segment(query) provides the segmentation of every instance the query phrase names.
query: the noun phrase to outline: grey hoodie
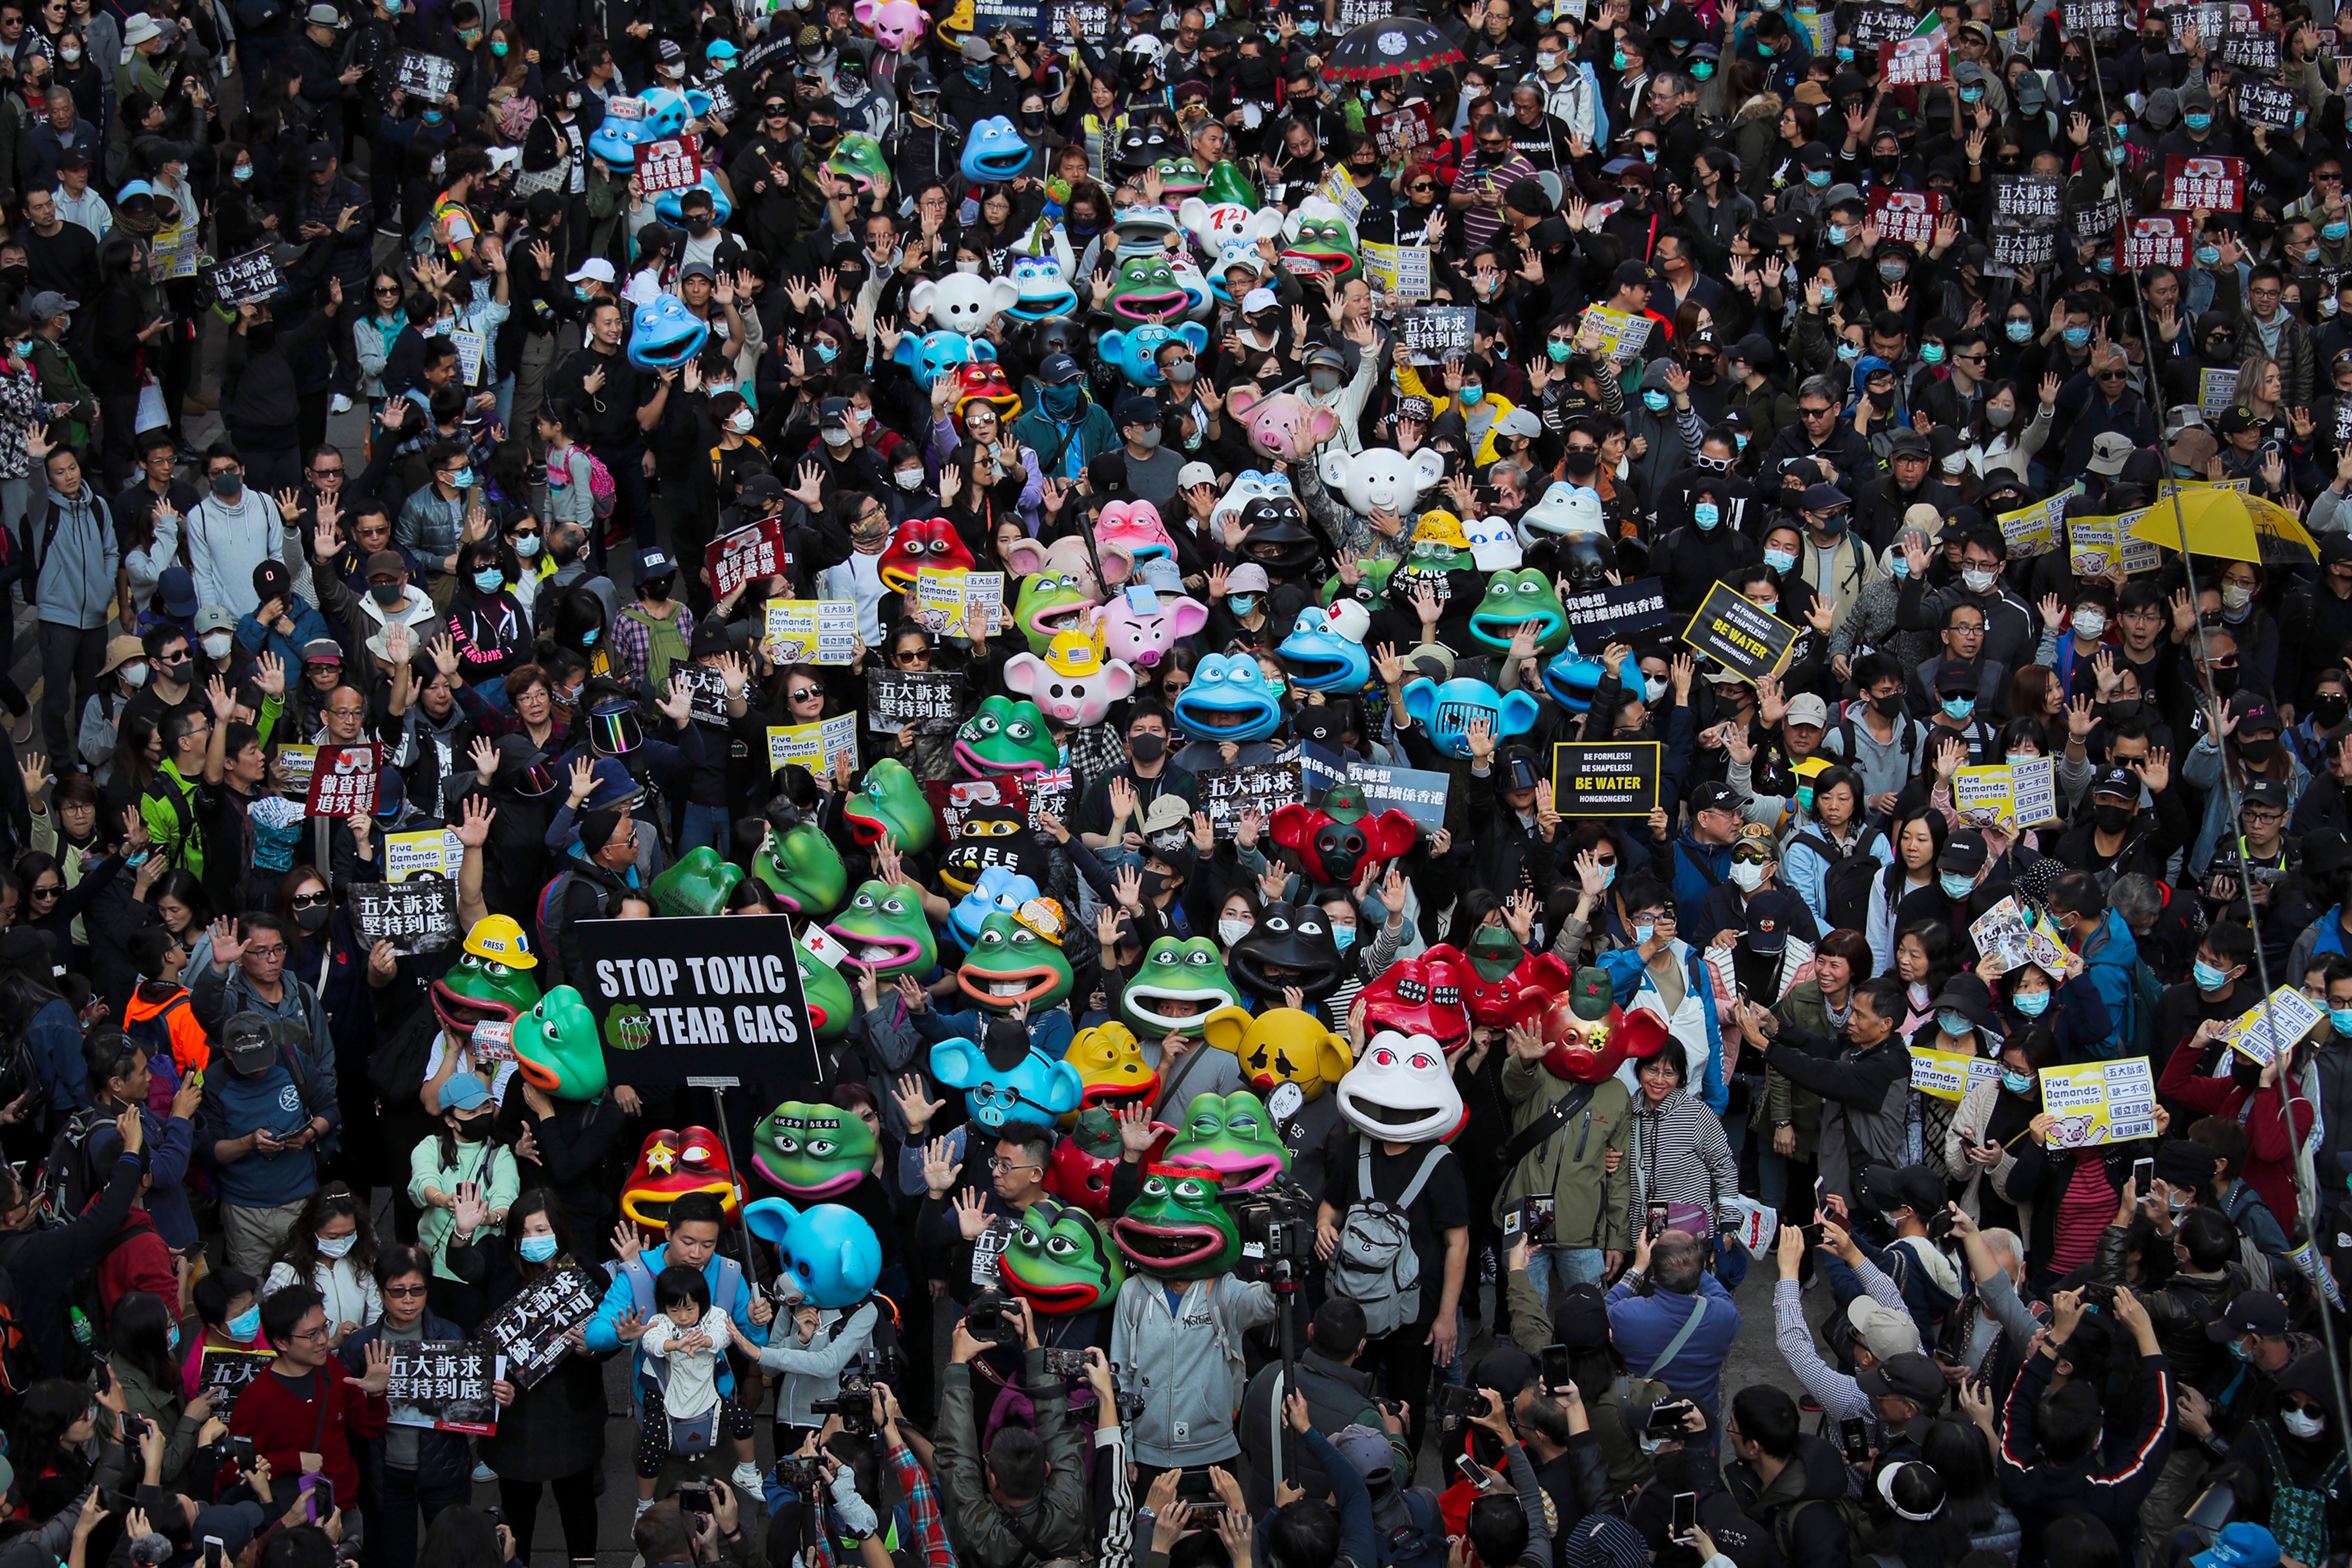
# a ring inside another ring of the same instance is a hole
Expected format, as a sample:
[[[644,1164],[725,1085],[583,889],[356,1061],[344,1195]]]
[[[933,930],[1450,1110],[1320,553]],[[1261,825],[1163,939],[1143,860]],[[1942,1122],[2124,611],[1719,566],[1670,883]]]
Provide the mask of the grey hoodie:
[[[85,480],[80,497],[68,499],[48,485],[37,486],[25,513],[26,535],[34,559],[37,562],[38,620],[89,631],[105,626],[116,592],[120,551],[109,508]],[[56,533],[44,543],[54,512]]]
[[[1171,1311],[1166,1284],[1155,1276],[1139,1275],[1122,1289],[1116,1306],[1110,1359],[1130,1377],[1129,1391],[1143,1395],[1145,1405],[1128,1428],[1134,1458],[1140,1464],[1164,1468],[1226,1462],[1241,1452],[1233,1424],[1244,1390],[1242,1331],[1276,1320],[1276,1300],[1264,1282],[1243,1282],[1229,1275],[1185,1283],[1178,1306]]]

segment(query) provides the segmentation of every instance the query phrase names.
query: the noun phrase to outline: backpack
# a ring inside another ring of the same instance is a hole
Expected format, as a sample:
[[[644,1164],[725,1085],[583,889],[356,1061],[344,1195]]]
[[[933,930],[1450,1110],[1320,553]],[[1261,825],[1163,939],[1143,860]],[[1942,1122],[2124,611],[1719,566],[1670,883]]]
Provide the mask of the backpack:
[[[589,470],[588,485],[594,516],[601,521],[609,518],[614,510],[617,496],[616,487],[609,469],[594,453],[584,447],[575,445],[566,449],[561,460],[551,453],[549,461],[550,473],[555,472],[559,465],[568,471],[570,455],[576,452],[586,458]]]
[[[634,602],[622,609],[621,617],[641,626],[646,634],[646,680],[657,691],[667,688],[670,670],[689,661],[688,643],[680,629],[678,613],[663,618],[648,615]]]
[[[1380,1533],[1374,1568],[1444,1568],[1451,1547],[1439,1498],[1428,1488],[1410,1485],[1399,1491],[1409,1522]]]
[[[1381,1334],[1414,1322],[1418,1315],[1421,1277],[1420,1260],[1411,1240],[1409,1212],[1447,1152],[1444,1144],[1431,1145],[1411,1184],[1393,1204],[1372,1198],[1371,1140],[1359,1135],[1358,1197],[1342,1218],[1338,1246],[1330,1265],[1330,1293],[1357,1303],[1364,1311],[1367,1335]]]
[[[1851,1488],[1848,1493],[1833,1500],[1815,1498],[1801,1499],[1774,1508],[1770,1522],[1774,1542],[1784,1562],[1793,1563],[1801,1562],[1794,1541],[1793,1524],[1796,1517],[1805,1510],[1819,1507],[1831,1507],[1846,1531],[1850,1553],[1856,1543],[1870,1540],[1875,1529],[1859,1500],[1851,1495]]]
[[[1829,867],[1822,882],[1823,921],[1831,929],[1866,931],[1869,904],[1876,876],[1884,863],[1877,856],[1859,851],[1841,852],[1825,834],[1808,830],[1790,840],[1790,847],[1802,844],[1815,851]]]
[[[2306,1563],[2326,1562],[2332,1547],[2328,1518],[2328,1498],[2346,1475],[2348,1461],[2340,1450],[2331,1455],[2313,1487],[2295,1486],[2269,1420],[2254,1422],[2252,1429],[2259,1434],[2271,1473],[2272,1506],[2267,1522],[2284,1555]]]
[[[43,1226],[58,1226],[71,1223],[83,1214],[97,1188],[90,1174],[88,1142],[98,1127],[113,1125],[113,1120],[93,1106],[75,1113],[57,1132],[40,1166],[30,1200],[36,1218]]]

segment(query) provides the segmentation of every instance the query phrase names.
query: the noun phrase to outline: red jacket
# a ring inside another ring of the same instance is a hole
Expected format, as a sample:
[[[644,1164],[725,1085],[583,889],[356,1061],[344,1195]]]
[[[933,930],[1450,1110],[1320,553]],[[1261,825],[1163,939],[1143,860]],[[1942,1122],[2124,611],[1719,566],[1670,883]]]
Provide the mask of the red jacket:
[[[2249,1092],[2230,1077],[2209,1077],[2198,1070],[2202,1053],[2191,1041],[2183,1041],[2167,1063],[2157,1088],[2160,1098],[2183,1103],[2201,1112],[2241,1121],[2250,1144],[2242,1177],[2253,1187],[2285,1230],[2297,1214],[2292,1152],[2315,1126],[2315,1110],[2309,1100],[2299,1093],[2293,1095],[2295,1127],[2290,1137],[2276,1087]],[[2175,1126],[2176,1135],[2186,1136],[2187,1129]]]
[[[268,1459],[274,1474],[289,1478],[300,1474],[300,1453],[319,1452],[339,1499],[359,1497],[361,1479],[349,1438],[373,1439],[382,1436],[388,1424],[389,1405],[382,1394],[366,1394],[346,1383],[342,1365],[331,1356],[313,1375],[312,1389],[323,1381],[326,1390],[323,1420],[317,1397],[303,1398],[292,1384],[266,1369],[238,1394],[230,1419],[231,1434],[253,1437],[257,1451]]]
[[[142,1290],[153,1293],[177,1317],[179,1313],[178,1281],[173,1268],[173,1256],[143,1208],[132,1207],[99,1266],[98,1283],[102,1313],[110,1323],[117,1300],[128,1291]]]

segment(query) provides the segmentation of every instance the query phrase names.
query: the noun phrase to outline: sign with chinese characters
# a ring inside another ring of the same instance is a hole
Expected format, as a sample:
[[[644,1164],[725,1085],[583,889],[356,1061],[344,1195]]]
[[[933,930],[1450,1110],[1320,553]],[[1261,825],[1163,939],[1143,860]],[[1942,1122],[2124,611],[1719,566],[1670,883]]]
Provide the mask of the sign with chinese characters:
[[[1997,223],[1989,231],[1988,241],[1992,255],[1988,271],[2005,268],[2012,277],[2018,268],[2044,267],[2055,263],[2057,235],[2053,228],[2025,227],[2011,224]]]
[[[313,816],[341,817],[373,814],[383,749],[374,743],[341,746],[322,745],[316,749],[315,763],[308,781],[305,802],[307,812]]]
[[[1403,340],[1415,363],[1425,364],[1443,363],[1446,359],[1468,353],[1474,345],[1476,311],[1470,307],[1431,307],[1408,312],[1402,321]]]
[[[2237,84],[2234,89],[2237,109],[2241,119],[2248,123],[2279,131],[2294,128],[2296,115],[2304,109],[2301,95],[2293,88],[2268,81],[2248,80]],[[2276,37],[2269,38],[2273,54],[2277,46]]]
[[[1428,246],[1402,246],[1366,241],[1360,244],[1366,276],[1378,291],[1396,294],[1402,303],[1415,303],[1428,300],[1432,293],[1432,252]]]
[[[670,670],[672,681],[688,693],[691,703],[690,716],[693,721],[723,727],[729,720],[726,677],[719,668],[694,662],[671,664]]]
[[[816,774],[831,773],[836,757],[845,757],[852,773],[858,767],[857,713],[852,712],[802,725],[772,727],[766,731],[771,772],[796,763]]]
[[[847,665],[854,661],[858,637],[857,605],[852,601],[773,600],[765,605],[763,637],[771,658],[776,664],[810,663],[824,666]]]
[[[2214,418],[2228,411],[2235,402],[2240,372],[2234,367],[2200,366],[2198,386],[2200,412],[2207,418]]]
[[[577,922],[572,929],[565,970],[597,1022],[611,1081],[635,1086],[670,1086],[693,1078],[730,1077],[745,1083],[817,1079],[823,1076],[797,964],[791,954],[789,936],[759,921],[722,916],[671,916],[649,921],[609,920]]]
[[[1684,641],[1752,683],[1779,673],[1788,661],[1801,633],[1720,581],[1715,584],[1682,633]]]
[[[395,952],[410,955],[440,951],[457,942],[457,884],[443,878],[420,877],[398,883],[352,883],[347,887],[347,903],[359,941],[371,949],[378,942],[389,942]]]
[[[867,710],[870,727],[878,734],[890,735],[910,725],[918,734],[931,735],[952,732],[961,721],[967,683],[963,670],[898,671],[877,668],[867,670]]]
[[[1278,763],[1206,770],[1194,775],[1200,809],[1209,816],[1215,838],[1233,839],[1240,819],[1254,810],[1268,819],[1279,805],[1305,803],[1301,766],[1296,762]]]
[[[2230,30],[2221,35],[2221,58],[2224,64],[2252,72],[2270,73],[2278,70],[2281,61],[2281,39],[2278,34],[2257,27]]]
[[[1663,628],[1670,623],[1661,579],[1647,576],[1627,584],[1569,595],[1561,600],[1577,644],[1588,657],[1596,658],[1608,643],[1632,643],[1639,634]]]
[[[681,138],[666,138],[644,143],[635,150],[635,181],[641,192],[648,195],[690,188],[698,183],[702,173],[698,152]]]
[[[454,829],[437,829],[384,835],[382,839],[383,879],[389,883],[398,883],[417,875],[439,878],[455,878],[462,862],[463,846]]]
[[[409,96],[437,103],[452,90],[457,68],[457,62],[452,58],[425,51],[408,49],[403,53],[397,69],[396,87]]]
[[[915,618],[936,636],[983,640],[1006,622],[1003,595],[1003,574],[997,572],[946,571],[927,568],[919,571],[912,611]]]
[[[392,1425],[479,1435],[494,1435],[498,1411],[491,1385],[503,1378],[503,1358],[485,1343],[472,1341],[425,1341],[407,1342],[386,1339],[391,1356],[391,1377],[385,1392]]]
[[[1948,198],[1942,193],[1934,191],[1914,192],[1874,187],[1870,194],[1869,209],[1883,240],[1924,247],[1931,243],[1937,225],[1948,208]]]
[[[2178,268],[2186,266],[2190,242],[2190,218],[2185,214],[2163,214],[2126,218],[2119,223],[2116,234],[2116,258],[2119,269],[2137,270],[2159,264]]]
[[[196,277],[203,253],[200,219],[194,214],[183,215],[179,223],[159,230],[152,240],[150,270],[154,277],[167,280]]]
[[[1914,37],[1881,43],[1878,48],[1882,87],[1936,85],[1950,79],[1949,58],[1945,37],[1938,34],[1926,37]]]
[[[1911,1087],[1919,1093],[1956,1103],[1969,1090],[1980,1083],[1998,1082],[2002,1070],[1999,1060],[1921,1047],[1909,1047]]]
[[[1438,140],[1432,106],[1423,100],[1415,99],[1391,111],[1368,115],[1365,127],[1384,158],[1400,158]]]
[[[1039,771],[1028,776],[1028,824],[1033,831],[1042,828],[1042,818],[1049,815],[1060,819],[1068,816],[1076,787],[1073,769],[1066,766]]]
[[[1102,40],[1108,37],[1111,7],[1102,0],[1052,0],[1049,8],[1048,36],[1058,44],[1076,44],[1082,40]]]
[[[1451,776],[1446,773],[1350,763],[1348,778],[1364,794],[1367,813],[1373,816],[1391,807],[1402,811],[1427,831],[1443,827]]]
[[[786,561],[781,518],[761,518],[709,542],[705,551],[704,574],[716,597],[725,597],[751,581],[782,574]]]
[[[1614,310],[1604,306],[1591,305],[1583,312],[1579,324],[1580,333],[1590,331],[1601,340],[1600,353],[1603,359],[1619,363],[1629,363],[1640,355],[1654,325],[1650,316]]]
[[[2237,212],[2242,205],[2248,161],[2239,158],[2176,154],[2165,158],[2164,206],[2181,211]]]
[[[535,1386],[573,1349],[569,1331],[592,1319],[601,1302],[604,1280],[575,1267],[556,1268],[523,1285],[503,1307],[482,1322],[477,1332],[505,1360],[509,1380],[523,1389]]]
[[[230,307],[266,300],[281,290],[284,282],[270,247],[266,245],[202,268],[204,280],[218,302]]]
[[[2063,211],[2062,181],[2058,176],[2003,175],[1995,180],[1996,223],[2012,224],[2022,227],[2055,229]]]
[[[2056,818],[2055,757],[2042,756],[2008,763],[1967,767],[1956,771],[1951,786],[1953,810],[1965,822],[1979,826],[1996,826],[2007,829],[2033,826]]]
[[[2030,558],[2050,552],[2057,547],[2071,490],[2063,490],[2042,501],[1997,517],[2010,559]]]
[[[202,1349],[198,1376],[200,1392],[213,1398],[216,1415],[226,1415],[245,1386],[277,1358],[274,1351],[240,1349],[206,1344]]]
[[[2328,1018],[2326,1007],[2305,997],[2297,986],[2284,984],[2232,1023],[2221,1038],[2232,1050],[2267,1068],[2275,1058],[2282,1046],[2290,1048]]]
[[[1658,803],[1663,746],[1660,742],[1557,742],[1553,748],[1554,809],[1566,817],[1647,817]]]
[[[2070,212],[2071,226],[2078,249],[2084,253],[2084,261],[2087,266],[2097,251],[2116,244],[2116,230],[2123,218],[2121,198],[2111,197],[2073,207]]]
[[[2154,1083],[2147,1057],[2041,1069],[2040,1081],[2043,1111],[2057,1119],[2048,1133],[2048,1147],[2080,1148],[2150,1137],[2156,1132]]]
[[[461,374],[465,384],[470,386],[480,386],[487,353],[488,340],[486,333],[477,330],[459,327],[447,334],[459,355]]]
[[[2062,14],[2064,29],[2069,36],[2118,31],[2130,25],[2124,20],[2126,14],[2120,0],[2064,0]]]
[[[1896,4],[1872,3],[1857,6],[1852,15],[1852,45],[1857,51],[1866,48],[1875,50],[1884,44],[1900,41],[1910,35],[1916,19],[1909,6]]]

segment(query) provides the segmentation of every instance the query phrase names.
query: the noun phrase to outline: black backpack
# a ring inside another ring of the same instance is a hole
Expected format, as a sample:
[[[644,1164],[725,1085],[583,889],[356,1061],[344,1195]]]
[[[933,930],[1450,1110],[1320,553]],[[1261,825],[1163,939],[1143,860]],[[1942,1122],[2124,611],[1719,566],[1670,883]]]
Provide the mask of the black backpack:
[[[1818,853],[1829,868],[1823,880],[1823,913],[1828,928],[1866,931],[1869,904],[1877,874],[1883,868],[1884,862],[1875,855],[1840,851],[1823,833],[1807,831],[1790,840],[1791,847],[1803,845]]]

